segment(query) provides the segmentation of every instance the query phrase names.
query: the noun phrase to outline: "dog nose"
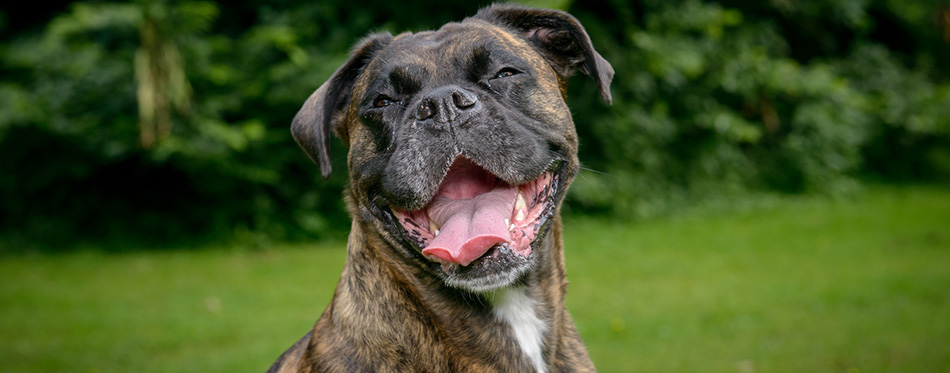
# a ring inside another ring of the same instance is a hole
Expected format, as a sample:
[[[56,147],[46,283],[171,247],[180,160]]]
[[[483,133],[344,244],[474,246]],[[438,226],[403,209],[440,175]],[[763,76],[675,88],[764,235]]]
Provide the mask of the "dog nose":
[[[432,119],[439,123],[448,123],[454,121],[464,112],[475,107],[478,102],[478,97],[472,92],[459,86],[451,85],[441,87],[433,90],[426,94],[421,101],[416,114],[416,120],[421,121]]]

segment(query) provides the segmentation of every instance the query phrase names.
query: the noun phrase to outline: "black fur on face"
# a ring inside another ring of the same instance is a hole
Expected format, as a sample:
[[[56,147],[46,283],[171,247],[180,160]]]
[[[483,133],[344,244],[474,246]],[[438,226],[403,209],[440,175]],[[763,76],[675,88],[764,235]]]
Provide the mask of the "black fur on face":
[[[533,265],[549,219],[555,212],[578,168],[576,131],[563,97],[565,78],[577,70],[594,77],[609,102],[609,83],[613,70],[594,50],[578,22],[565,13],[554,11],[525,12],[520,7],[496,6],[460,23],[450,23],[436,31],[397,35],[379,34],[365,39],[344,66],[310,98],[294,121],[294,135],[312,157],[320,163],[325,176],[330,173],[325,137],[331,127],[349,144],[350,192],[358,219],[374,222],[376,231],[402,255],[453,286],[473,290],[488,290],[513,283]],[[451,167],[462,159],[498,183],[530,189],[541,213],[538,217],[532,255],[520,256],[504,245],[492,248],[487,254],[465,266],[442,266],[423,257],[419,252],[426,239],[397,219],[395,213],[424,209],[430,204]]]
[[[426,33],[399,38],[374,60],[387,62],[370,64],[365,85],[356,94],[362,137],[350,141],[366,143],[359,149],[351,149],[350,167],[361,172],[351,174],[354,181],[364,189],[376,189],[379,203],[410,210],[424,207],[431,199],[454,159],[459,156],[468,158],[506,182],[516,185],[523,184],[537,177],[554,162],[571,160],[576,144],[572,121],[556,84],[538,84],[540,77],[554,82],[554,74],[536,53],[534,61],[518,56],[530,50],[526,43],[518,48],[491,38],[471,39],[469,35],[479,28],[457,26],[451,34]],[[452,90],[471,96],[474,104],[464,110],[450,107],[454,102],[439,108],[424,108],[434,101],[455,101]],[[419,119],[430,111],[434,111],[431,117]]]

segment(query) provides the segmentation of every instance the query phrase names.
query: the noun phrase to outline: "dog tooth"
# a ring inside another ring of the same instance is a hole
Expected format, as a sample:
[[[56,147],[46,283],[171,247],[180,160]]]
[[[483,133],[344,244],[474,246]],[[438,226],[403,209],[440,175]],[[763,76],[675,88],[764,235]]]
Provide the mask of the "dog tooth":
[[[511,230],[511,224],[509,219],[507,218],[504,219],[504,220],[506,227],[506,229]]]
[[[526,215],[525,210],[521,209],[519,209],[515,218],[515,221],[519,222],[524,220]]]
[[[444,273],[448,274],[450,271],[454,269],[456,265],[455,263],[451,263],[443,262],[441,265],[441,269],[442,269]]]
[[[434,235],[438,235],[440,228],[434,221],[430,219],[429,222],[429,229],[431,233],[432,231]]]
[[[523,191],[519,190],[519,192],[517,196],[515,207],[516,210],[522,210],[526,208],[526,204],[525,199],[523,193]]]
[[[444,266],[450,263],[434,255],[428,255],[424,257],[429,260],[440,264]]]

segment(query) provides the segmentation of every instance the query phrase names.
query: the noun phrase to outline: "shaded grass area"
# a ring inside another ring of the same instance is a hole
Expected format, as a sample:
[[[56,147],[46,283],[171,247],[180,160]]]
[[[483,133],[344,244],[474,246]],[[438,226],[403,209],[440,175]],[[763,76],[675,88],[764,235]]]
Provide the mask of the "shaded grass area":
[[[781,199],[733,212],[697,211],[673,218],[636,223],[574,218],[565,221],[570,288],[567,303],[600,371],[799,372],[803,371],[926,372],[950,370],[950,215],[950,189],[935,187],[878,188],[854,200],[836,201],[814,198]],[[309,245],[277,246],[263,252],[216,247],[193,251],[11,255],[0,257],[0,357],[5,371],[138,372],[262,371],[286,348],[307,331],[329,301],[345,256],[342,241]]]

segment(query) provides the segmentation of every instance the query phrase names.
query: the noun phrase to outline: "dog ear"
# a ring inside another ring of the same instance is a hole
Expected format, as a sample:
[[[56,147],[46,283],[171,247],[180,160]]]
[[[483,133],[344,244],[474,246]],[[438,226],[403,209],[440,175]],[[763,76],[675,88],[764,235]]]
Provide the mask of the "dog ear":
[[[344,124],[346,113],[356,80],[375,55],[392,41],[392,34],[382,33],[369,36],[357,44],[348,60],[324,83],[309,97],[293,119],[291,130],[293,137],[313,161],[319,164],[323,178],[328,178],[332,170],[329,148],[329,138],[331,129],[345,140],[347,136]]]
[[[561,77],[566,79],[578,70],[594,79],[604,100],[609,104],[612,100],[609,86],[614,74],[613,68],[594,48],[584,28],[576,18],[565,12],[557,10],[537,9],[508,4],[498,4],[481,10],[473,17],[495,24],[508,27],[520,32],[521,36],[535,46]]]

